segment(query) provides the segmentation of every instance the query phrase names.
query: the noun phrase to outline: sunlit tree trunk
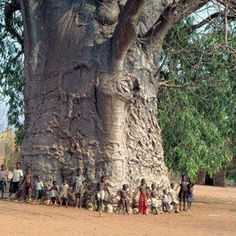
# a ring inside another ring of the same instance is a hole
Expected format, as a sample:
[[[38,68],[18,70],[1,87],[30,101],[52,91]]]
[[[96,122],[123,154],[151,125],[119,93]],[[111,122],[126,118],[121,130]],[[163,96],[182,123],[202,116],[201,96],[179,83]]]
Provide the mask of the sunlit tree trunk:
[[[160,63],[160,52],[165,35],[174,23],[182,17],[183,8],[194,10],[206,1],[197,1],[193,4],[188,1],[184,1],[176,5],[175,1],[153,1],[137,0],[127,1],[103,0],[102,4],[95,0],[74,0],[70,1],[56,0],[41,1],[33,0],[21,0],[21,7],[24,21],[25,79],[25,120],[26,134],[23,147],[24,163],[31,166],[34,172],[43,176],[47,179],[56,179],[61,182],[64,178],[71,180],[75,174],[77,168],[82,168],[89,182],[94,182],[102,175],[107,175],[111,187],[114,191],[124,183],[128,183],[132,187],[136,186],[143,177],[149,182],[156,182],[163,187],[168,185],[167,171],[164,161],[161,137],[161,133],[156,116],[157,112],[158,67]],[[138,41],[138,32],[142,37]]]

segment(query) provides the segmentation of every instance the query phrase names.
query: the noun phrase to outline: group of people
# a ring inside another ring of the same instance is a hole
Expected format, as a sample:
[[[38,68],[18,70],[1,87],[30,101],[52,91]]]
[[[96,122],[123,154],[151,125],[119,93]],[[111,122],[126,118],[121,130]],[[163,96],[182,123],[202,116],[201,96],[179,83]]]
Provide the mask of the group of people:
[[[30,168],[26,169],[25,176],[21,168],[21,163],[17,161],[10,183],[8,200],[9,200],[14,192],[17,201],[23,196],[24,200],[28,202],[32,200],[32,194],[34,197],[35,201],[42,201],[42,199],[46,197],[50,202],[50,203],[54,208],[57,203],[59,207],[64,204],[67,208],[69,204],[69,199],[73,200],[75,206],[80,208],[82,207],[84,194],[90,194],[95,192],[97,209],[100,215],[104,208],[106,199],[106,192],[112,200],[118,197],[118,204],[121,210],[125,214],[130,214],[130,207],[134,207],[138,208],[138,213],[143,214],[148,214],[148,201],[150,201],[151,210],[154,214],[158,214],[160,211],[169,212],[173,211],[177,213],[181,211],[190,209],[192,204],[194,183],[187,180],[185,175],[183,175],[181,180],[178,185],[171,183],[170,188],[161,191],[154,182],[149,189],[145,179],[142,179],[140,184],[134,193],[131,195],[127,184],[123,184],[122,188],[113,196],[110,192],[106,180],[106,176],[102,176],[100,180],[95,187],[88,189],[86,185],[86,179],[80,169],[77,171],[77,175],[74,180],[72,186],[69,185],[66,179],[60,187],[55,180],[47,186],[41,177],[37,176],[35,183],[33,185],[33,177]],[[0,190],[3,198],[8,176],[8,172],[5,165],[3,164],[0,171]],[[135,196],[138,196],[138,201],[135,202]],[[179,194],[176,193],[179,187]]]

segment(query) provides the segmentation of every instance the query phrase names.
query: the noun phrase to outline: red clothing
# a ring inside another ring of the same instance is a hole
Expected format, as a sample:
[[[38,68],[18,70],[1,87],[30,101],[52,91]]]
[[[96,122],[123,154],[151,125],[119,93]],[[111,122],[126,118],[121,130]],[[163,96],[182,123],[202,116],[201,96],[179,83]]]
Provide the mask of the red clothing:
[[[144,214],[148,213],[147,212],[147,199],[146,195],[142,194],[140,194],[139,201],[139,213]]]

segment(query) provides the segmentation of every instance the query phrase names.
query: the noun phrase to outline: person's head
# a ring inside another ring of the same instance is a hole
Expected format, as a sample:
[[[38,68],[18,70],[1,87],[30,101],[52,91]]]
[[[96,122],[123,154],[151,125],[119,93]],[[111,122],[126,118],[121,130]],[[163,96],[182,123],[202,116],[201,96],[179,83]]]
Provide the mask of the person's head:
[[[146,183],[146,182],[144,178],[142,179],[141,180],[141,185],[147,184]]]
[[[68,183],[67,180],[64,180],[64,184],[67,184]]]
[[[174,185],[175,187],[174,183],[171,183],[170,185],[171,189],[174,189]]]
[[[57,184],[57,182],[55,181],[53,181],[53,186],[56,186]]]
[[[106,180],[106,176],[104,174],[101,178],[101,182],[105,182]]]
[[[16,165],[16,169],[20,169],[21,167],[21,162],[17,162]]]
[[[28,174],[32,173],[31,172],[31,169],[29,167],[26,172]]]
[[[5,170],[6,168],[5,164],[2,164],[1,166],[1,170]]]
[[[151,187],[153,191],[154,190],[156,189],[156,184],[152,183]]]
[[[82,175],[82,170],[80,169],[77,170],[77,174],[78,176]]]
[[[43,181],[42,180],[41,176],[37,176],[37,180],[39,181]]]
[[[126,190],[128,189],[128,185],[126,184],[123,185],[123,190],[127,191]]]
[[[182,180],[185,181],[186,181],[186,175],[184,173],[182,176]]]
[[[167,194],[167,190],[165,188],[163,191],[164,196],[165,195]]]

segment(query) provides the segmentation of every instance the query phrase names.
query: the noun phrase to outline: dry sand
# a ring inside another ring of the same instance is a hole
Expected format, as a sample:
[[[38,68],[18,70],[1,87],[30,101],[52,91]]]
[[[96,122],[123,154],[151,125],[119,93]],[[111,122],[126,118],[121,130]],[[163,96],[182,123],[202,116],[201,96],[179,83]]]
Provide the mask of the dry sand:
[[[224,188],[201,186],[195,186],[195,202],[191,211],[178,214],[164,214],[156,216],[152,215],[143,216],[141,215],[132,215],[128,216],[113,214],[104,214],[100,218],[97,212],[92,212],[85,210],[80,210],[73,208],[53,208],[46,206],[40,206],[4,201],[0,201],[0,235],[63,235],[147,235],[181,235],[196,236],[205,235],[220,235],[224,236],[229,235],[236,235],[236,188]]]

